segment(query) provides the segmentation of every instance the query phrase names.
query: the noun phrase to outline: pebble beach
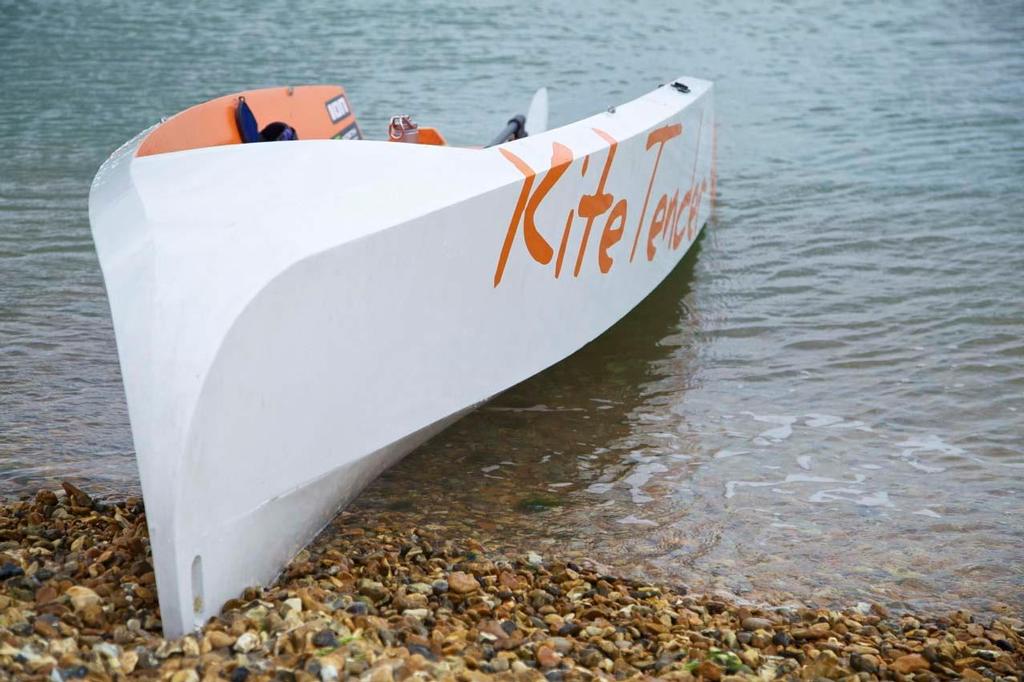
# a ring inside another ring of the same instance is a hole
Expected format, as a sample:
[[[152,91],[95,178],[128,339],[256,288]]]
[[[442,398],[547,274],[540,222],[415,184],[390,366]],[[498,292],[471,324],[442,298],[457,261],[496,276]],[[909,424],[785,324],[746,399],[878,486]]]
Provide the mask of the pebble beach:
[[[196,633],[174,640],[163,639],[142,500],[104,500],[67,483],[0,506],[0,678],[14,680],[167,680],[298,681],[442,679],[563,680],[636,679],[770,680],[775,679],[1020,680],[1024,669],[1024,621],[1015,613],[977,619],[967,611],[933,615],[893,612],[879,604],[857,604],[843,610],[737,603],[716,595],[689,594],[685,587],[653,584],[604,574],[599,566],[531,552],[523,556],[505,556],[469,537],[430,523],[421,528],[379,512],[343,511],[311,546],[301,552],[273,586],[249,588]]]

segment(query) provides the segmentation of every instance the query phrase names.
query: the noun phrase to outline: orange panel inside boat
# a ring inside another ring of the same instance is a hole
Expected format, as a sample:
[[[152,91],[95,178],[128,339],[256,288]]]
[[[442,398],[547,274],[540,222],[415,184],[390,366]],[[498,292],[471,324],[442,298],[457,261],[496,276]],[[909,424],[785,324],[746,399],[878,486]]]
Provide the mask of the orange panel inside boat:
[[[217,98],[192,107],[171,117],[152,130],[139,147],[137,157],[199,148],[242,143],[235,121],[235,113],[239,97],[244,96],[261,128],[272,122],[281,121],[293,127],[301,140],[318,139],[361,139],[361,134],[343,88],[339,86],[321,85],[280,87],[245,91]]]
[[[435,128],[429,127],[419,127],[418,140],[418,144],[445,146],[447,143],[440,131]]]

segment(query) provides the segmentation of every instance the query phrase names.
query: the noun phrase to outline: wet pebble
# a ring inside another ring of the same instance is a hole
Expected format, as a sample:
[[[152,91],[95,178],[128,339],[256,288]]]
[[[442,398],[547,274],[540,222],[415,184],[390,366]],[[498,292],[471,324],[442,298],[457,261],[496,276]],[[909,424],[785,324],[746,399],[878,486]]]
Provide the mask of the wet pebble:
[[[369,607],[365,602],[356,600],[352,602],[346,609],[347,612],[356,615],[366,615],[369,611]]]
[[[787,647],[794,644],[794,638],[789,632],[776,632],[771,638],[772,644],[782,647]]]
[[[742,628],[747,631],[766,630],[770,630],[772,627],[772,622],[766,618],[752,617],[748,617],[742,620]]]
[[[4,562],[0,567],[0,581],[3,581],[13,577],[24,575],[24,570],[17,564],[10,562]]]
[[[457,571],[450,574],[447,581],[450,590],[458,594],[466,594],[478,590],[480,585],[476,578],[461,571]]]
[[[234,650],[240,653],[248,653],[254,650],[259,644],[259,638],[254,632],[244,632],[238,637],[233,646]]]
[[[323,648],[323,647],[336,648],[338,645],[338,641],[334,632],[328,629],[318,631],[312,641],[315,646]]]

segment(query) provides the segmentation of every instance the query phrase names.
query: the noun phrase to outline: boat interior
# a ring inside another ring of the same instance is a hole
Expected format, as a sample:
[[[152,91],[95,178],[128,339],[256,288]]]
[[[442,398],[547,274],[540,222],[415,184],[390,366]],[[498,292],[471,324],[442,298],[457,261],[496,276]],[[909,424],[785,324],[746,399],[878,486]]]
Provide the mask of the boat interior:
[[[361,140],[363,136],[343,87],[335,85],[308,85],[250,90],[220,97],[194,106],[166,119],[153,128],[137,149],[137,157],[208,147],[261,142],[322,139]],[[407,115],[392,117],[387,135],[390,141],[431,145],[446,145],[446,140],[436,128],[415,125]]]

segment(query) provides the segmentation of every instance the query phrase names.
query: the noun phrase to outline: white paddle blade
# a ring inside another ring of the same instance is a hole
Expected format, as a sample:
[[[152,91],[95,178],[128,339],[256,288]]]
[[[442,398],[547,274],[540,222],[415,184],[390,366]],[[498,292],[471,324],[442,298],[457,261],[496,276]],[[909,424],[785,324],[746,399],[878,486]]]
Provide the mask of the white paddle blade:
[[[535,135],[543,132],[547,130],[548,122],[548,93],[546,87],[540,87],[533,96],[527,114],[525,127],[528,135]]]

